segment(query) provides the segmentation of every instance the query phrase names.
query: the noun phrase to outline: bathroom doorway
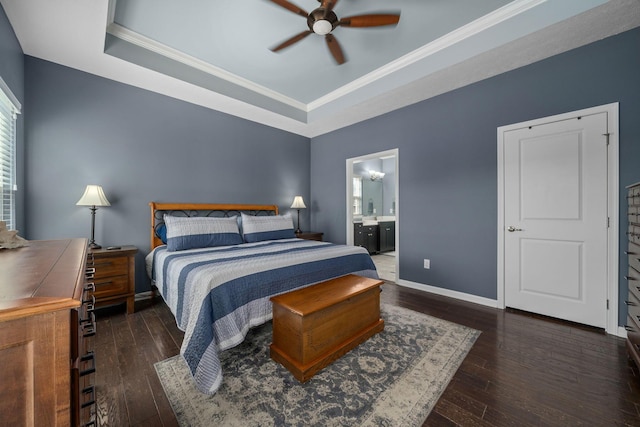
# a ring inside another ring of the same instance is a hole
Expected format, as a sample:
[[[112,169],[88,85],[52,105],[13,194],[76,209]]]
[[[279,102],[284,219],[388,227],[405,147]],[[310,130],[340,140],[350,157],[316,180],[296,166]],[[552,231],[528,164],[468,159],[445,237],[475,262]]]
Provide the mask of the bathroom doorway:
[[[367,248],[373,259],[381,279],[396,282],[399,276],[399,221],[398,208],[399,204],[398,149],[394,149],[370,154],[346,160],[347,176],[347,198],[346,202],[347,206],[346,228],[347,244],[361,246]]]

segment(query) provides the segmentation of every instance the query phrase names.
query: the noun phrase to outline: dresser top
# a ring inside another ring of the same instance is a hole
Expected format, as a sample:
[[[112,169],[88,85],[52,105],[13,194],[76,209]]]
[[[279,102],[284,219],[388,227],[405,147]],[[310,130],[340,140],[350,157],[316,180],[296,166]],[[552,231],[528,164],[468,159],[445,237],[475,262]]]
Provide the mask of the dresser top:
[[[85,278],[85,266],[87,250],[87,239],[82,239],[29,241],[27,247],[0,250],[0,321],[40,312],[51,311],[79,306]]]

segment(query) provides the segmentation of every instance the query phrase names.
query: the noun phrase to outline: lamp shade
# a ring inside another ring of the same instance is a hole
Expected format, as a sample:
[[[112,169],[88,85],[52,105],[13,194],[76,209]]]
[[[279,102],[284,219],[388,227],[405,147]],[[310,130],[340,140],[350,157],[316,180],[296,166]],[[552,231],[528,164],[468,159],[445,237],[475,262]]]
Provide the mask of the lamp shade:
[[[295,196],[293,202],[291,206],[291,208],[298,209],[302,209],[306,208],[302,196]]]
[[[80,199],[76,204],[80,206],[111,206],[103,191],[102,187],[98,185],[87,185],[84,193]]]

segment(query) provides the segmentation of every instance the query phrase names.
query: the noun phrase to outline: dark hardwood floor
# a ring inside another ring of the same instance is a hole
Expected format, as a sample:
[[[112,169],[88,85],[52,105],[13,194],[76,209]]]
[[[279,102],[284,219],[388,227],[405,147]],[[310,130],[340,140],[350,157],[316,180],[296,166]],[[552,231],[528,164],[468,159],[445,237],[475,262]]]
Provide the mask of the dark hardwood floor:
[[[640,426],[640,375],[635,366],[628,360],[623,339],[605,335],[603,331],[513,310],[498,310],[385,283],[381,301],[411,309],[477,329],[482,333],[426,421],[424,426],[616,426],[621,425]],[[95,346],[97,362],[96,382],[99,426],[173,426],[177,423],[153,367],[154,363],[179,353],[183,335],[177,328],[172,315],[160,298],[155,300],[137,301],[135,314],[126,315],[123,306],[97,310],[98,324]]]

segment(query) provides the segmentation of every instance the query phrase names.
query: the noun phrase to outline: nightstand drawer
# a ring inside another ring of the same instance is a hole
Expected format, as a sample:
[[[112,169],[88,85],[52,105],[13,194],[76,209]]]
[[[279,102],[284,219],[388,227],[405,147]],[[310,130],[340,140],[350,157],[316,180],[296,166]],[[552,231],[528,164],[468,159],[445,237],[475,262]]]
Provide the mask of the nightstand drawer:
[[[96,257],[94,262],[95,272],[95,280],[97,281],[100,279],[117,275],[124,275],[128,274],[128,258],[125,256],[121,256],[117,257]]]
[[[95,286],[95,290],[94,295],[96,299],[123,294],[128,292],[129,283],[129,279],[128,275],[124,275],[120,276],[115,276],[106,278],[98,279],[94,280]]]

